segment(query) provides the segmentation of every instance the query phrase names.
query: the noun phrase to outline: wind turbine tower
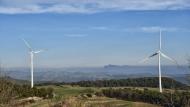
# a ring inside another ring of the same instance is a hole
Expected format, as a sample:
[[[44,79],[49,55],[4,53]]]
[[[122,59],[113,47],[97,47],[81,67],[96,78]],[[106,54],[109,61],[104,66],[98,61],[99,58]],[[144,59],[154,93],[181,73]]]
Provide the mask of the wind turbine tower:
[[[153,54],[150,56],[144,59],[142,62],[144,62],[148,60],[153,57],[157,56],[158,54],[158,67],[159,81],[159,90],[161,94],[163,92],[162,87],[162,81],[161,66],[161,57],[162,57],[171,61],[177,64],[177,62],[172,58],[171,58],[163,53],[162,50],[162,32],[160,29],[160,37],[159,35],[160,38],[159,43],[159,47],[158,51]]]
[[[35,87],[34,86],[33,71],[34,73],[34,55],[40,53],[44,51],[45,50],[36,50],[38,51],[34,50],[33,49],[28,42],[24,39],[22,39],[29,50],[30,58],[30,64],[31,78],[31,88]]]

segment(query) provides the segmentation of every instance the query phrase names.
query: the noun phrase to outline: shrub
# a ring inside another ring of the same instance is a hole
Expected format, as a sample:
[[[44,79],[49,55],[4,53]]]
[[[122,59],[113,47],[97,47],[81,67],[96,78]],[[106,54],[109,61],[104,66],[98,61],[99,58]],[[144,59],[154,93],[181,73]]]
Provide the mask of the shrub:
[[[122,100],[136,101],[140,101],[149,103],[154,104],[155,104],[167,107],[189,107],[190,105],[190,92],[177,92],[173,93],[173,94],[171,98],[171,93],[162,93],[155,91],[153,91],[146,89],[142,91],[143,90],[133,90],[128,88],[122,89],[115,89],[109,88],[111,89],[106,89],[102,90],[102,92],[105,96],[113,98],[124,99]],[[172,101],[171,99],[172,98]]]

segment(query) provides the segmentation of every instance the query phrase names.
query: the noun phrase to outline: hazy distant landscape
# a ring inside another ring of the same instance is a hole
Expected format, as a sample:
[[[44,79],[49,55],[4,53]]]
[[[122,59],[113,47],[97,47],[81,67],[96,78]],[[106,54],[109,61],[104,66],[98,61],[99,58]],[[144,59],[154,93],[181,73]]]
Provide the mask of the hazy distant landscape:
[[[56,68],[48,69],[46,68],[36,69],[34,73],[34,77],[36,82],[43,82],[47,81],[58,82],[74,82],[86,80],[94,80],[113,79],[124,79],[129,78],[148,77],[156,77],[158,74],[157,66],[129,66],[125,65],[121,66],[117,65],[107,65],[103,67],[90,67],[70,68]],[[163,66],[162,73],[164,78],[165,77],[169,77],[189,85],[190,83],[189,76],[190,72],[188,68],[188,66],[179,66],[181,67],[173,66]],[[29,69],[23,68],[11,68],[13,69],[8,69],[3,73],[7,76],[17,79],[25,80],[29,80],[30,78],[30,73]]]

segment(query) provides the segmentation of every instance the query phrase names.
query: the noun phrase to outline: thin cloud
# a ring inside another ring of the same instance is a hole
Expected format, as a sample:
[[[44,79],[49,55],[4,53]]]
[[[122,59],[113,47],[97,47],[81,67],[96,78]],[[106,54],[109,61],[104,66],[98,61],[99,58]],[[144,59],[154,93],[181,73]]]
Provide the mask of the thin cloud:
[[[90,14],[99,12],[112,11],[119,11],[138,10],[173,10],[190,9],[190,1],[188,0],[1,0],[0,3],[0,13],[5,14],[15,14],[34,13],[85,13]]]
[[[141,27],[141,30],[145,32],[157,32],[161,30],[164,31],[172,32],[180,30],[178,29],[180,28],[170,27],[161,27],[157,26],[154,26],[150,27]]]
[[[108,30],[111,29],[105,26],[96,26],[94,27],[90,27],[91,30]]]
[[[68,37],[78,37],[76,38],[85,37],[88,35],[82,34],[66,34],[63,36]]]
[[[80,28],[82,27],[70,28],[73,30],[88,31],[88,30],[93,31],[93,30],[104,31],[111,31],[109,30],[113,31],[126,32],[141,32],[152,33],[159,32],[161,30],[165,32],[190,32],[190,29],[186,28],[173,27],[169,27],[155,26],[147,26],[131,27],[115,27],[111,26],[113,27],[103,26],[90,26],[92,27],[88,27]],[[77,38],[77,36],[81,37],[79,36],[83,37],[87,35],[81,34],[69,34],[67,35],[71,37],[73,36],[74,37],[76,35]]]
[[[124,31],[127,32],[145,32],[150,33],[159,32],[160,30],[168,32],[176,32],[177,31],[186,32],[190,30],[183,28],[171,27],[167,27],[153,26],[140,26],[142,27],[130,28],[125,28]]]

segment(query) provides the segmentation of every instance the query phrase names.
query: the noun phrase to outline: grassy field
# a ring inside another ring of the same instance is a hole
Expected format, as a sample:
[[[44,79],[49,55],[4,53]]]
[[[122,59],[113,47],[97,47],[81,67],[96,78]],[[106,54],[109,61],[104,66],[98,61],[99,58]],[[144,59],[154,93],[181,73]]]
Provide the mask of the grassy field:
[[[87,87],[82,87],[74,86],[74,87],[68,85],[64,85],[60,86],[42,86],[38,88],[45,87],[51,87],[54,89],[55,93],[55,97],[51,100],[46,100],[38,101],[34,103],[25,106],[28,107],[49,107],[53,105],[61,106],[66,107],[160,107],[155,105],[139,102],[133,102],[121,100],[116,99],[112,98],[102,97],[98,97],[92,94],[94,96],[89,97],[88,98],[87,93],[93,93],[101,90],[103,88],[95,88],[91,87],[85,88]]]

